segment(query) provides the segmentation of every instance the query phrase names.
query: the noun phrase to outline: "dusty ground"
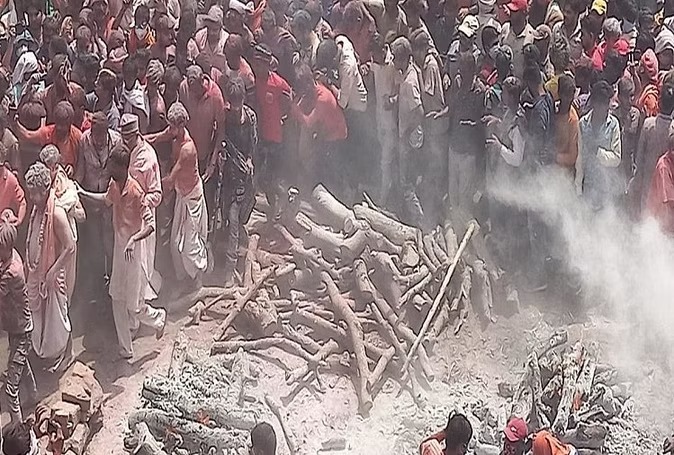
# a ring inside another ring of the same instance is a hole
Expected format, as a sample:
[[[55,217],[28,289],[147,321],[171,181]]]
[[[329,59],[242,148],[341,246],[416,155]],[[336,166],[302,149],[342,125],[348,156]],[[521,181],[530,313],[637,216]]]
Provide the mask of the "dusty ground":
[[[635,412],[638,416],[638,429],[647,431],[654,444],[662,440],[667,432],[674,430],[674,412],[669,405],[672,395],[669,373],[645,352],[625,357],[620,346],[628,345],[632,335],[629,328],[592,314],[574,318],[561,306],[545,307],[542,314],[538,305],[525,304],[520,314],[510,318],[501,318],[484,330],[472,317],[456,337],[448,330],[438,342],[435,355],[437,379],[425,393],[425,407],[419,410],[407,392],[399,393],[397,386],[390,380],[376,399],[371,416],[365,420],[356,416],[357,402],[350,379],[337,376],[326,376],[326,393],[321,395],[303,389],[286,408],[287,416],[301,454],[317,453],[322,443],[334,438],[345,438],[349,454],[413,454],[421,437],[442,427],[451,409],[469,409],[473,415],[492,415],[497,429],[505,423],[505,402],[497,396],[497,384],[502,381],[515,381],[522,368],[528,346],[550,334],[556,327],[568,324],[572,340],[597,341],[602,353],[602,359],[621,366],[627,378],[634,381]],[[151,334],[143,334],[134,344],[137,359],[130,364],[116,358],[117,347],[109,304],[80,303],[72,310],[75,338],[75,351],[79,359],[93,368],[107,395],[103,410],[104,426],[94,437],[88,449],[88,455],[123,455],[122,442],[127,416],[138,405],[143,379],[147,374],[167,372],[173,340],[187,320],[183,313],[173,314],[164,339],[157,342]],[[297,366],[298,359],[289,358],[279,351],[270,350],[260,362],[264,368],[259,387],[278,398],[291,392],[283,380],[283,368]],[[197,354],[209,348],[216,322],[184,328]],[[46,392],[54,382],[41,376],[40,385]],[[279,439],[280,453],[287,453],[284,443]],[[639,453],[650,455],[658,453],[654,450]],[[496,432],[485,437],[499,437]],[[280,437],[280,427],[274,422]]]

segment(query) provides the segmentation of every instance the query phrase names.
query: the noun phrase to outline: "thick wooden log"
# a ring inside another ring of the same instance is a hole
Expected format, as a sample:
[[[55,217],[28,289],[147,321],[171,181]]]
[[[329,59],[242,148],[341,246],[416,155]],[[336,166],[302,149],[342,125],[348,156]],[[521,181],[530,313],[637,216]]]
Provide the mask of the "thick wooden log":
[[[281,349],[284,351],[301,358],[309,362],[312,358],[311,354],[305,350],[297,343],[288,339],[279,337],[265,338],[249,341],[240,340],[230,341],[221,341],[213,343],[210,351],[211,355],[234,353],[241,349],[248,352],[252,351],[268,349],[274,347]]]
[[[423,234],[418,230],[417,235],[416,244],[417,250],[422,261],[430,270],[432,274],[436,274],[439,268],[437,264],[431,260],[426,251],[426,247],[424,246],[423,239]]]
[[[152,408],[157,409],[172,415],[178,415],[184,419],[202,423],[209,421],[220,427],[244,430],[249,430],[253,428],[259,419],[259,410],[254,408],[244,408],[238,404],[244,385],[251,381],[251,374],[245,363],[240,363],[239,374],[231,374],[231,393],[226,400],[215,400],[205,401],[199,396],[195,396],[194,390],[187,387],[184,381],[170,381],[166,377],[158,375],[149,376],[145,378],[141,395],[150,403]],[[152,428],[151,423],[147,422]]]
[[[405,245],[401,246],[394,243],[381,233],[373,229],[366,225],[363,229],[367,235],[367,245],[373,250],[385,252],[393,255],[400,256],[404,253]]]
[[[407,356],[404,344],[399,340],[393,328],[385,318],[375,303],[370,303],[371,310],[379,326],[394,348],[401,362],[404,362]]]
[[[378,289],[385,297],[389,301],[394,302],[398,302],[402,295],[402,291],[399,282],[401,274],[397,267],[394,263],[392,257],[388,253],[376,251],[371,251],[362,256],[369,268],[375,270],[371,279]]]
[[[269,295],[266,289],[260,289],[256,298],[250,300],[241,312],[241,316],[247,323],[243,326],[248,328],[249,334],[252,338],[263,337],[268,337],[279,331],[280,327],[280,322],[278,312],[276,308],[271,302]]]
[[[563,377],[560,371],[560,373],[552,377],[543,389],[542,398],[543,403],[550,409],[557,409],[561,396],[561,392],[563,384]]]
[[[430,284],[433,279],[433,273],[426,265],[422,268],[428,270],[428,272],[422,279],[405,291],[401,297],[397,308],[401,308],[412,300],[414,296],[418,295]]]
[[[393,358],[395,354],[395,348],[391,345],[380,358],[377,363],[375,367],[367,381],[371,392],[374,394],[378,388],[378,384],[382,381],[386,369]]]
[[[316,341],[311,337],[301,333],[289,324],[285,323],[281,326],[281,331],[285,337],[297,343],[313,355],[321,349],[321,344]]]
[[[312,328],[315,331],[326,333],[328,337],[337,340],[340,346],[344,347],[350,345],[350,339],[345,330],[311,312],[302,309],[298,309],[292,314],[292,319],[305,325]],[[366,341],[364,344],[366,351],[370,353],[378,359],[386,351],[371,343]]]
[[[367,385],[367,381],[370,376],[370,371],[363,341],[363,332],[361,324],[351,309],[342,297],[335,283],[327,272],[322,272],[321,277],[327,288],[334,311],[346,322],[354,353],[356,357],[357,366],[360,378],[360,384],[357,390],[359,401],[359,412],[364,415],[368,414],[372,406],[372,400]]]
[[[561,373],[561,369],[562,361],[560,356],[556,352],[552,351],[544,355],[543,357],[539,358],[539,365],[541,372],[541,380],[544,387],[554,376]]]
[[[302,390],[307,389],[311,393],[315,395],[325,393],[326,389],[317,370],[309,370],[304,376],[294,383],[292,390],[287,395],[280,397],[281,404],[286,407],[290,405],[292,402]],[[313,384],[315,380],[316,384]]]
[[[396,245],[401,245],[408,240],[416,240],[417,234],[417,230],[413,227],[406,225],[370,208],[364,204],[358,204],[354,206],[353,210],[357,218],[367,221],[370,226],[376,231],[381,233]]]
[[[414,272],[410,273],[406,275],[402,275],[398,278],[398,282],[400,285],[408,288],[417,284],[423,279],[430,274],[429,269],[424,264]]]
[[[307,248],[311,248],[315,247],[319,249],[324,257],[331,261],[335,261],[340,255],[340,247],[344,244],[345,238],[342,234],[330,231],[316,223],[300,211],[296,218],[298,224],[304,230],[301,236],[304,244]]]
[[[557,409],[557,413],[552,426],[553,431],[557,434],[564,434],[568,428],[569,420],[573,407],[573,401],[576,391],[576,385],[584,355],[584,349],[581,343],[578,342],[564,354],[563,359],[562,371],[563,375],[563,382],[561,398]]]
[[[312,355],[305,365],[297,368],[286,375],[286,384],[292,384],[298,381],[306,375],[310,370],[315,369],[318,365],[322,364],[329,355],[339,352],[339,346],[335,340],[331,339],[323,345],[316,353]]]
[[[528,360],[528,367],[530,370],[530,376],[529,376],[532,394],[533,408],[536,418],[537,426],[534,430],[550,427],[550,423],[546,413],[547,410],[542,401],[542,391],[541,374],[538,357],[535,352],[532,352]]]
[[[422,240],[424,248],[425,253],[436,268],[442,267],[442,261],[437,257],[435,249],[433,243],[434,243],[432,233],[427,234],[423,235]]]
[[[188,339],[183,329],[181,329],[178,335],[175,339],[173,343],[172,353],[167,376],[171,380],[180,381],[183,366],[187,355],[188,343]]]
[[[290,256],[285,256],[278,254],[268,252],[261,249],[256,250],[256,258],[260,265],[264,268],[279,266],[286,263],[290,261]]]
[[[450,321],[450,305],[446,303],[440,307],[440,308],[437,316],[433,323],[433,325],[431,329],[429,338],[430,346],[435,346],[436,341]]]
[[[208,309],[220,301],[230,299],[234,299],[244,292],[241,288],[235,287],[231,287],[227,288],[210,286],[211,287],[203,287],[193,293],[183,296],[171,304],[171,308],[177,311],[178,309],[189,308],[200,301],[206,302],[203,311]]]
[[[284,238],[290,245],[290,253],[306,262],[309,266],[328,273],[333,279],[337,280],[340,278],[339,273],[332,264],[325,260],[318,250],[314,249],[307,249],[304,245],[303,241],[294,237],[287,229],[285,226],[277,224],[274,227]]]
[[[312,205],[316,210],[319,216],[335,229],[345,230],[346,220],[355,221],[355,216],[354,212],[344,205],[321,184],[319,184],[312,190]]]
[[[484,261],[480,259],[476,259],[472,264],[473,274],[473,284],[471,292],[471,301],[475,310],[483,321],[494,323],[495,319],[492,312],[493,308],[493,297],[492,284],[488,270]]]
[[[405,340],[411,344],[415,342],[416,336],[413,330],[408,327],[404,322],[404,318],[397,315],[389,304],[381,295],[369,279],[365,266],[362,260],[357,260],[355,263],[355,269],[360,272],[360,278],[357,282],[357,285],[371,290],[372,301],[381,313],[385,320],[389,323],[397,337]],[[427,378],[431,383],[435,377],[430,361],[424,348],[422,346],[419,350],[419,363]],[[400,359],[404,364],[408,356]]]
[[[418,334],[408,353],[407,363],[403,365],[403,371],[407,371],[411,358],[413,357],[426,334],[441,302],[455,270],[462,255],[470,239],[477,229],[477,223],[472,221],[469,226],[449,267],[441,286]]]
[[[360,256],[364,250],[365,250],[372,238],[370,234],[370,228],[359,229],[352,235],[344,240],[339,247],[340,252],[339,263],[342,264],[350,263],[354,258]]]
[[[220,428],[210,428],[203,424],[183,419],[158,410],[140,410],[131,414],[129,418],[129,425],[134,426],[142,422],[146,423],[153,436],[162,439],[171,432],[175,432],[182,438],[184,447],[192,453],[202,453],[203,447],[215,449],[216,453],[222,453],[231,450],[238,450],[247,444],[249,437],[249,431],[233,430],[227,430]]]
[[[290,455],[296,455],[296,447],[292,439],[289,428],[287,426],[284,418],[282,417],[279,405],[276,402],[270,395],[265,395],[265,401],[267,405],[271,411],[277,419],[281,427]]]
[[[580,410],[583,403],[587,401],[590,397],[596,369],[596,362],[588,354],[585,359],[576,383],[576,388],[573,401],[573,411],[576,412]]]
[[[226,318],[219,327],[218,333],[215,337],[216,340],[222,340],[231,324],[257,292],[266,280],[274,275],[280,275],[281,268],[268,268],[257,281],[250,287],[247,290],[243,295],[237,298],[235,304]]]

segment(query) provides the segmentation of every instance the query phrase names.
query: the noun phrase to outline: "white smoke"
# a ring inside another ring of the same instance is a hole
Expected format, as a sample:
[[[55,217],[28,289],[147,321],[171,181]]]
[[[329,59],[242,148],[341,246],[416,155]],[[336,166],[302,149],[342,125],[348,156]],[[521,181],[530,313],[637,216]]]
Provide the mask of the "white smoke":
[[[490,194],[504,203],[535,212],[545,220],[559,241],[562,261],[571,269],[577,271],[582,284],[585,305],[609,311],[610,317],[629,326],[629,337],[621,347],[636,363],[644,354],[655,360],[670,359],[674,338],[674,239],[662,233],[653,219],[634,224],[620,211],[609,209],[599,212],[592,212],[582,199],[576,195],[570,176],[559,169],[545,172],[535,177],[514,182],[491,182]]]

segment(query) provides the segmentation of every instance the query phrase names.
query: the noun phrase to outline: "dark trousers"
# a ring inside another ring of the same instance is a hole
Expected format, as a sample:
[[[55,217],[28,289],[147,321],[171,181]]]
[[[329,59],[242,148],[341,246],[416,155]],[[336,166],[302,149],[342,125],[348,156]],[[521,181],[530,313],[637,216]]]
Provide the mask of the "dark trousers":
[[[223,213],[226,217],[227,221],[227,236],[225,256],[226,262],[224,268],[226,281],[230,278],[238,263],[238,251],[240,244],[247,241],[246,233],[244,225],[248,222],[255,203],[255,198],[251,183],[247,184],[237,185],[224,200]]]
[[[9,413],[13,422],[22,422],[22,412],[19,397],[19,389],[22,384],[32,396],[31,398],[35,398],[37,393],[34,375],[28,359],[28,353],[31,347],[31,338],[30,333],[9,334],[9,352],[5,390],[9,405]]]
[[[349,194],[343,202],[349,204],[358,199],[359,189],[366,185],[375,191],[380,187],[380,176],[371,172],[379,167],[379,147],[374,117],[365,112],[359,112],[348,109],[344,112],[347,124],[348,136],[344,144],[342,160],[345,166],[344,175],[344,186]]]
[[[261,189],[265,194],[273,213],[275,213],[280,195],[280,184],[283,179],[284,171],[284,144],[262,141],[258,147],[259,155],[255,161],[256,187]]]
[[[107,298],[106,282],[104,277],[111,277],[113,245],[114,241],[112,223],[112,214],[110,209],[89,207],[85,206],[88,216],[84,223],[80,224],[79,234],[80,238],[79,242],[82,246],[78,250],[79,257],[78,262],[78,283],[82,286],[81,291],[86,299],[100,301]]]

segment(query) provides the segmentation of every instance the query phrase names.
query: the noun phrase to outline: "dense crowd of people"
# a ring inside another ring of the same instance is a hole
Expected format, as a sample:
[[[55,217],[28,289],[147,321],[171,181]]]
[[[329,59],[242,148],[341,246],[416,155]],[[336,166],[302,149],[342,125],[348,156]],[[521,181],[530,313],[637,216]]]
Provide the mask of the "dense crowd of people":
[[[110,296],[121,357],[132,358],[134,336],[142,324],[163,336],[167,312],[151,304],[160,292],[173,296],[199,288],[205,274],[229,285],[236,283],[238,259],[247,242],[245,225],[257,200],[265,195],[268,219],[280,218],[285,200],[322,183],[348,204],[364,190],[381,206],[397,212],[405,222],[430,230],[451,214],[484,220],[504,268],[520,268],[532,290],[544,289],[553,276],[550,224],[537,213],[510,206],[494,195],[493,184],[559,171],[593,212],[613,207],[635,220],[653,214],[667,232],[674,232],[674,155],[670,135],[674,105],[674,0],[629,0],[252,0],[0,0],[0,214],[0,316],[11,345],[6,390],[13,420],[21,420],[19,384],[36,391],[29,355],[46,370],[57,371],[69,363],[72,342],[69,309],[73,300],[104,301]]]

